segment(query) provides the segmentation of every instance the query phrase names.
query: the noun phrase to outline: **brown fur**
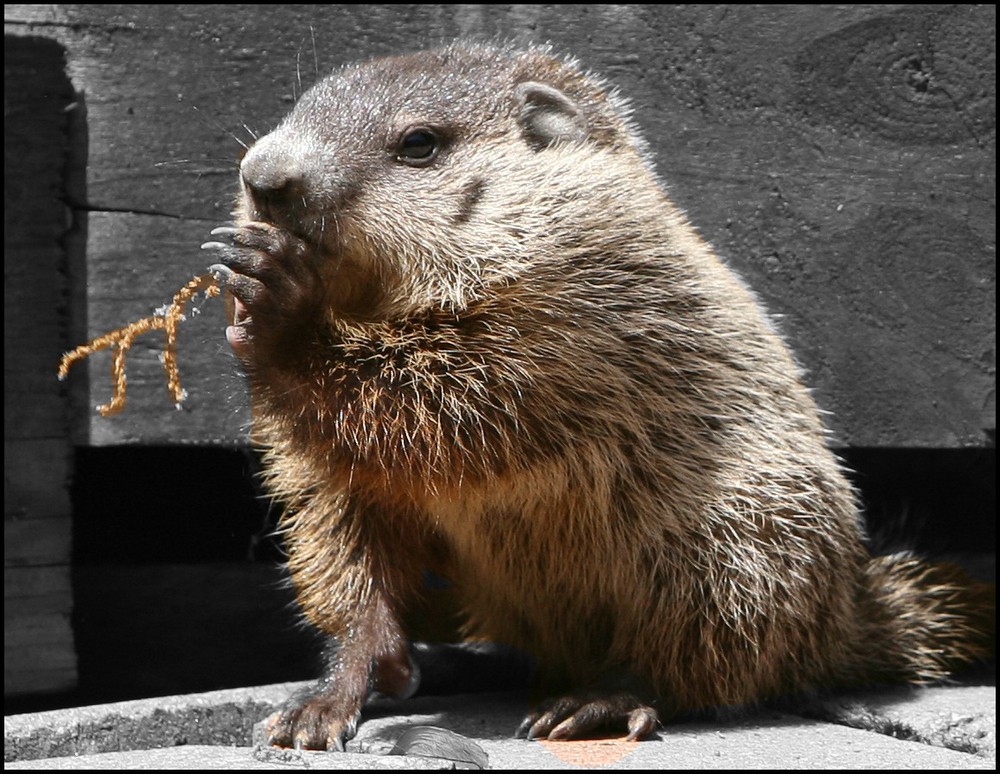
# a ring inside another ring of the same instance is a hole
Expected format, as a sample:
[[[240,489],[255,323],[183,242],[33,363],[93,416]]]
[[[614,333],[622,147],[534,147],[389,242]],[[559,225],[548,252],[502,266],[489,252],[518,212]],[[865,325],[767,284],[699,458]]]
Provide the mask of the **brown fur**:
[[[586,689],[621,671],[652,685],[664,714],[751,702],[810,687],[937,678],[992,651],[991,592],[976,601],[963,579],[904,558],[870,560],[863,545],[854,496],[825,440],[818,413],[794,362],[755,299],[669,201],[618,98],[601,83],[546,52],[455,46],[344,69],[313,87],[279,128],[256,144],[245,161],[228,286],[253,317],[240,353],[252,382],[255,438],[265,447],[269,486],[288,508],[284,523],[291,573],[305,617],[342,643],[330,678],[317,695],[273,719],[274,741],[333,747],[350,735],[372,681],[405,663],[405,634],[399,621],[421,594],[421,568],[445,566],[463,602],[466,635],[508,642],[532,652],[551,682]],[[402,164],[391,152],[397,134],[411,124],[437,127],[448,142],[424,169]],[[523,82],[543,82],[574,106],[523,103],[516,88]]]

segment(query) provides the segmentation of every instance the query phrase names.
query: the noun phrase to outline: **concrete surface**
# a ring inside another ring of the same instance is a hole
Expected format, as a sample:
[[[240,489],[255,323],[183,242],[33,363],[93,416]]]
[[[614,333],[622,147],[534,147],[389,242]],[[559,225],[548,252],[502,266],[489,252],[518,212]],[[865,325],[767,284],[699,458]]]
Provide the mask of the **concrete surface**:
[[[354,769],[455,769],[455,760],[387,754],[403,732],[416,726],[440,726],[462,735],[488,754],[490,769],[628,768],[727,769],[779,768],[790,769],[996,769],[996,685],[903,689],[851,695],[812,703],[798,713],[763,711],[737,720],[676,724],[665,727],[654,738],[634,744],[615,738],[580,742],[530,742],[510,738],[529,702],[515,693],[415,698],[406,702],[372,701],[348,753],[301,752],[253,746],[253,726],[297,686],[283,684],[5,717],[5,769],[266,769],[289,768]]]

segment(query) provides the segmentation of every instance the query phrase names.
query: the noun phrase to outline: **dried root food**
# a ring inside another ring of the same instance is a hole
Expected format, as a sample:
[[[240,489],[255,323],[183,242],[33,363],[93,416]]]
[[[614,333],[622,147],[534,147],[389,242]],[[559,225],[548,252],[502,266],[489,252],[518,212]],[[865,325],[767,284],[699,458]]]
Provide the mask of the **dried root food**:
[[[124,406],[126,401],[126,385],[125,358],[136,336],[151,330],[164,330],[165,338],[162,360],[166,374],[168,388],[175,404],[179,407],[185,396],[185,392],[182,388],[176,355],[177,331],[179,322],[184,319],[184,307],[199,291],[204,290],[206,297],[220,295],[221,287],[213,273],[195,276],[175,294],[170,304],[157,310],[151,315],[99,336],[63,355],[58,370],[60,380],[65,379],[71,366],[76,362],[99,350],[110,348],[114,350],[111,369],[114,386],[113,398],[107,403],[97,406],[97,411],[105,417],[119,412]]]

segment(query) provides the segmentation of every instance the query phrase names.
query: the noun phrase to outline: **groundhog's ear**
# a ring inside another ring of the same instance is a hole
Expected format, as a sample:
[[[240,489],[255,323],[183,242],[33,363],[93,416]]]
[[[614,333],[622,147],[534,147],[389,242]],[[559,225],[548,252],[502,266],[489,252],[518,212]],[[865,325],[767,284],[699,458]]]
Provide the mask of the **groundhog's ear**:
[[[588,129],[586,120],[582,111],[573,99],[554,87],[538,82],[525,82],[518,85],[516,91],[518,114],[517,118],[526,139],[533,148],[539,151],[559,141],[578,142],[588,138]]]

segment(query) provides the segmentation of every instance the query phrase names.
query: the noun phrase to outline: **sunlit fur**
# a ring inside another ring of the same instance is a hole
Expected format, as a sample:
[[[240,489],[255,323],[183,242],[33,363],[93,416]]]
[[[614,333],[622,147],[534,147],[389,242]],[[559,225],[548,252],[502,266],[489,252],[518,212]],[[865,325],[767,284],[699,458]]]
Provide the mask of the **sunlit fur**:
[[[313,244],[326,297],[298,350],[250,363],[256,439],[265,447],[268,483],[288,509],[283,525],[298,601],[310,622],[346,642],[377,596],[399,617],[421,593],[421,569],[432,566],[449,575],[464,603],[465,634],[519,645],[538,657],[542,674],[553,683],[582,687],[619,668],[647,677],[663,699],[663,713],[745,703],[814,686],[932,680],[992,652],[992,593],[966,590],[966,580],[904,557],[870,560],[863,545],[854,496],[826,442],[816,407],[791,357],[758,303],[668,199],[623,104],[602,82],[544,51],[454,45],[448,49],[348,68],[319,83],[265,143],[278,162],[297,159],[307,183],[301,205],[274,220]],[[525,79],[550,84],[581,105],[591,134],[587,141],[531,148],[518,127],[514,86]],[[385,154],[386,137],[408,122],[455,127],[449,149],[427,169],[407,168]],[[237,224],[259,217],[246,195],[239,205]]]

